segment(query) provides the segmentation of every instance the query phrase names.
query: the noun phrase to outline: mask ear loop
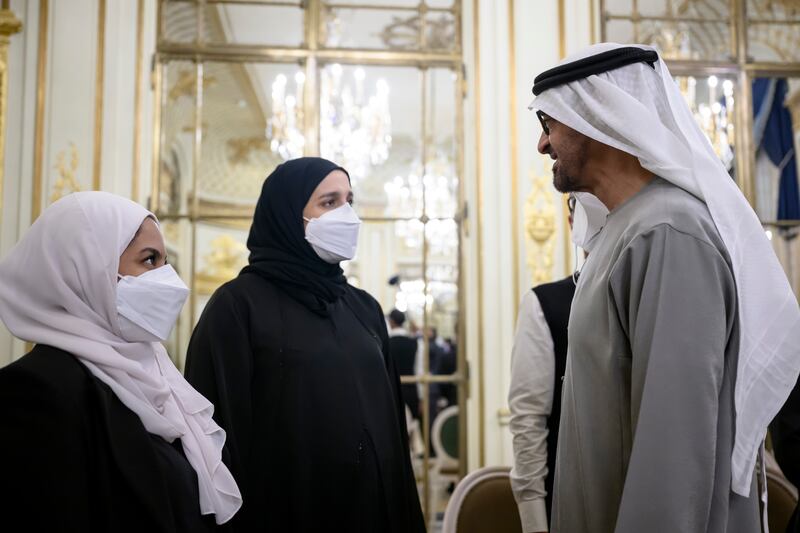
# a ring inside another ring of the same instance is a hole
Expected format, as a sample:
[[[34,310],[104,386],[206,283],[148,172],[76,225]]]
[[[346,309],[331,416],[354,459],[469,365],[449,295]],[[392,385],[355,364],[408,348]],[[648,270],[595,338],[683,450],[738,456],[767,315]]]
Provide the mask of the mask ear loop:
[[[578,247],[577,243],[574,243],[574,267],[572,277],[574,283],[576,286],[579,278],[580,272],[578,268]],[[570,217],[574,217],[574,213],[575,207],[570,209]],[[570,193],[570,198],[574,200],[574,196]],[[568,207],[569,205],[569,198],[568,200]],[[577,203],[577,200],[574,201]],[[570,229],[571,232],[571,226]]]

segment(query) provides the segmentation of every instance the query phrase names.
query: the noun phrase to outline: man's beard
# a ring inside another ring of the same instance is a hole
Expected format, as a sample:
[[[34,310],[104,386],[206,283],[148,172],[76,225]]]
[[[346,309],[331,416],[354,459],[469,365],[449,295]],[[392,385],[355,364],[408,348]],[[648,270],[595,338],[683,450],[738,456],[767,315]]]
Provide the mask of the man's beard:
[[[555,189],[562,193],[567,193],[585,190],[583,179],[589,147],[589,138],[572,131],[564,141],[564,145],[559,151],[553,166],[553,184]]]
[[[574,192],[579,190],[578,185],[578,180],[573,176],[566,173],[560,168],[553,170],[553,186],[558,192],[565,193]]]

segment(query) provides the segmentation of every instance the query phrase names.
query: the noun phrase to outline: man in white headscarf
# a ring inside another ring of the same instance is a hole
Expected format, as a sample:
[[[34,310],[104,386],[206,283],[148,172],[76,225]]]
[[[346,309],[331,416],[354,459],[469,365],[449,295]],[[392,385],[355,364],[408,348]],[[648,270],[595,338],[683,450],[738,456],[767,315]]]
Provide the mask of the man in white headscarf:
[[[718,160],[692,116],[665,64],[650,47],[599,43],[535,78],[533,105],[544,129],[537,148],[553,158],[554,186],[562,192],[576,192],[579,202],[574,238],[591,252],[578,282],[569,325],[569,351],[564,388],[551,531],[566,533],[760,532],[756,461],[767,425],[785,399],[800,372],[800,310],[784,274],[752,209]]]

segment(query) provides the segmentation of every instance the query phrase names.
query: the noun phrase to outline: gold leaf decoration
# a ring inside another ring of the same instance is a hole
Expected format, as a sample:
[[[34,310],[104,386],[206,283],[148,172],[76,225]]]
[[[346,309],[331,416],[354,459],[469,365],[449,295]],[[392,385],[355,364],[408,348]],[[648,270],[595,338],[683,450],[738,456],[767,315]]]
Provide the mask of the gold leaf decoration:
[[[178,73],[178,78],[172,87],[169,91],[168,95],[170,102],[174,102],[184,96],[193,97],[196,89],[197,81],[196,72],[191,70],[183,70]],[[203,76],[203,88],[206,89],[212,85],[216,84],[217,80],[215,76]]]
[[[797,90],[787,96],[785,102],[786,107],[790,110],[792,118],[792,123],[794,131],[800,131],[800,90]]]
[[[58,171],[59,176],[54,183],[50,198],[51,203],[55,202],[67,194],[80,191],[81,187],[76,177],[76,173],[79,167],[79,155],[76,147],[74,143],[70,143],[70,161],[68,165],[65,160],[66,156],[66,149],[59,152],[56,157],[56,164],[54,168]]]
[[[247,250],[246,246],[225,233],[211,241],[211,251],[203,257],[205,267],[196,276],[197,291],[202,295],[211,294],[218,287],[236,276],[247,263]]]
[[[542,171],[538,173],[532,170],[529,174],[531,183],[531,191],[526,200],[524,208],[524,216],[526,263],[531,274],[531,280],[534,285],[550,281],[553,273],[556,226],[556,209],[552,192],[552,178],[547,166],[547,160],[543,159]]]
[[[246,163],[249,159],[252,152],[266,152],[270,149],[266,138],[262,136],[252,136],[254,137],[233,138],[227,140],[227,146],[229,150],[228,159],[231,165],[238,165]]]

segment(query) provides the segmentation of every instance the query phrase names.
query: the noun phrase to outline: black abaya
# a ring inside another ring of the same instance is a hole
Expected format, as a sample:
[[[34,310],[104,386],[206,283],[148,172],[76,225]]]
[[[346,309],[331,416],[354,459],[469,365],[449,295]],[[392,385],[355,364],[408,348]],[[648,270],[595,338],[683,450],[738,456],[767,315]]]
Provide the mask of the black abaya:
[[[106,384],[100,381],[73,355],[53,347],[38,344],[30,353],[0,370],[0,456],[3,462],[0,477],[0,530],[9,532],[116,533],[200,533],[208,531],[230,531],[226,526],[215,526],[213,515],[201,515],[197,475],[185,457],[179,439],[171,443],[147,432],[138,416],[125,406]]]
[[[425,529],[410,461],[405,416],[398,375],[388,350],[388,336],[380,305],[365,292],[345,284],[344,295],[328,305],[328,316],[320,315],[262,276],[246,272],[220,288],[209,301],[190,341],[186,369],[186,379],[215,405],[215,419],[226,430],[232,470],[243,494],[243,506],[232,522],[236,531],[297,532],[343,531],[350,533],[419,532]]]

